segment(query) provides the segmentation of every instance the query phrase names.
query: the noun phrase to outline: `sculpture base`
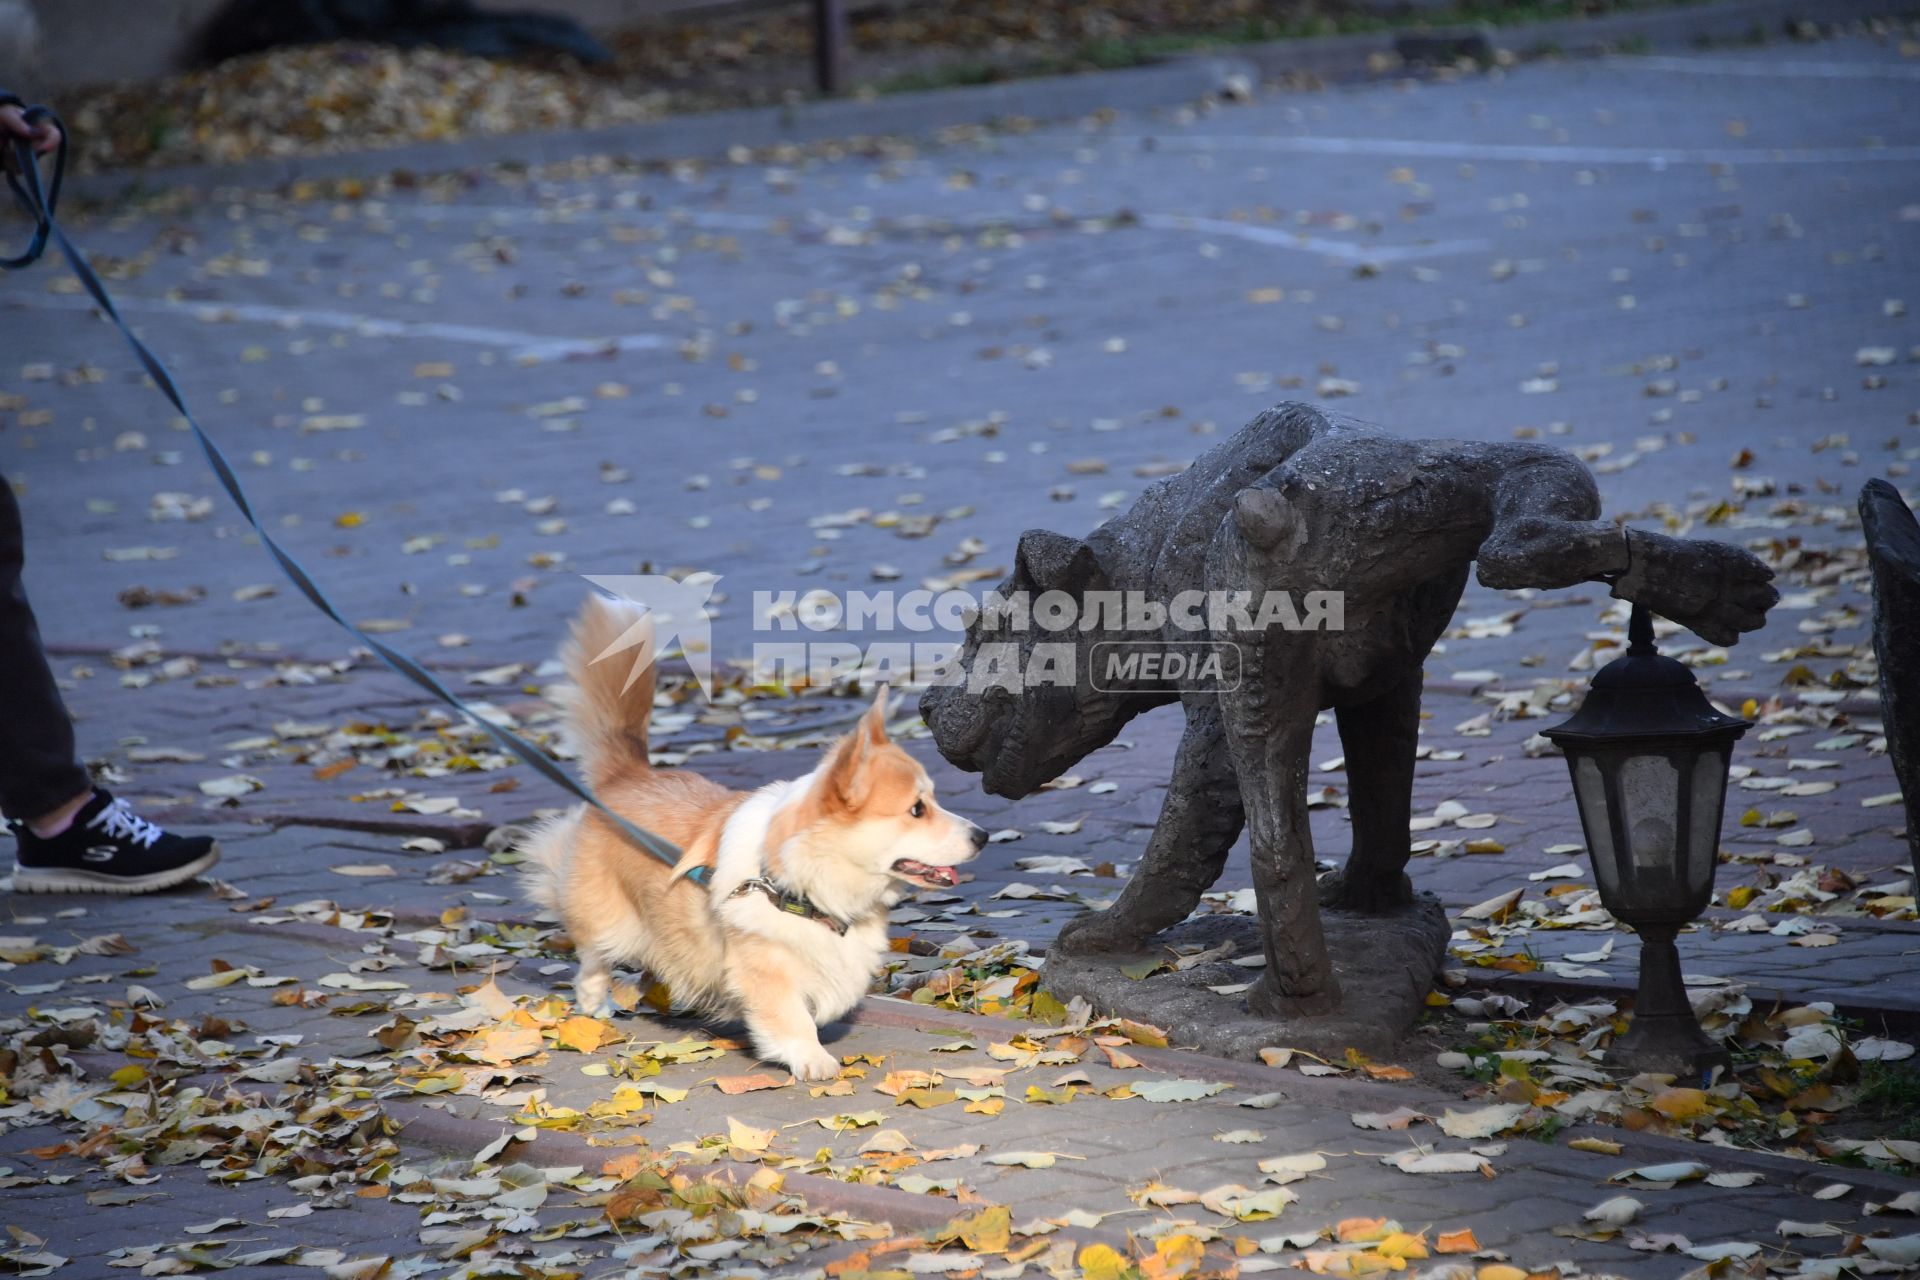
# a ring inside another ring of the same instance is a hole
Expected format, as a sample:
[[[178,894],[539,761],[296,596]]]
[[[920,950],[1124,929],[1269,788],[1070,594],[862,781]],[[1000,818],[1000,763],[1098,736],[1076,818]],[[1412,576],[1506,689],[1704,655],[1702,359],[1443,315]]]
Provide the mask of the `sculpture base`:
[[[1093,954],[1048,953],[1041,981],[1061,1001],[1084,996],[1098,1014],[1124,1016],[1165,1028],[1171,1043],[1227,1057],[1251,1059],[1268,1046],[1301,1049],[1338,1062],[1349,1047],[1373,1057],[1388,1057],[1417,1021],[1446,957],[1451,927],[1437,899],[1423,894],[1410,906],[1386,915],[1361,915],[1332,910],[1322,911],[1323,928],[1343,999],[1339,1010],[1323,1015],[1272,1020],[1249,1011],[1245,992],[1224,995],[1209,988],[1257,981],[1264,970],[1241,967],[1224,958],[1180,972],[1161,972],[1137,981],[1123,971],[1146,960],[1168,958],[1170,950],[1210,949],[1232,941],[1235,957],[1261,954],[1262,942],[1259,920],[1245,916],[1210,916],[1189,920],[1156,936],[1138,952]]]

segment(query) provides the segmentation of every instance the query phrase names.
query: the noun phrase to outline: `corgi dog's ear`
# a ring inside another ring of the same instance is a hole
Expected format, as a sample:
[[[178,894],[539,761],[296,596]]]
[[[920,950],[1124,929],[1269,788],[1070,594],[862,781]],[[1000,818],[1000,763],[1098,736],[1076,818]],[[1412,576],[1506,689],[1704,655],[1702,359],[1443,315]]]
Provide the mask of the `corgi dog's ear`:
[[[872,767],[875,751],[889,744],[885,721],[889,690],[882,685],[875,699],[850,733],[831,747],[824,778],[828,795],[848,809],[857,809],[865,800],[872,787]]]
[[[886,729],[886,717],[889,709],[890,689],[884,683],[878,687],[874,701],[862,716],[857,731],[860,735],[876,745],[883,745],[889,741]]]

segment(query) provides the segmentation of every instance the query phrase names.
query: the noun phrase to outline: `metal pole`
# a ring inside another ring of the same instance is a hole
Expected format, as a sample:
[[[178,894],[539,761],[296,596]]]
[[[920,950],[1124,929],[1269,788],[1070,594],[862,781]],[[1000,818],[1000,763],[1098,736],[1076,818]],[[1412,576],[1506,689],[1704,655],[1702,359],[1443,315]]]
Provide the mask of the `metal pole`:
[[[822,94],[835,95],[842,91],[845,81],[846,22],[844,0],[813,0],[813,55],[816,83]]]

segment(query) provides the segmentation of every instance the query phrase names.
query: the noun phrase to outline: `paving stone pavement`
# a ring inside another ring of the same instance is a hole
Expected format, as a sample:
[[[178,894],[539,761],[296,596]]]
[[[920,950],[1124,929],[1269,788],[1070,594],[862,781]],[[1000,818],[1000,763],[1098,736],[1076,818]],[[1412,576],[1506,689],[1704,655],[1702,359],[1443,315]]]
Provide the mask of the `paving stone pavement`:
[[[545,1130],[512,1154],[537,1166],[568,1166],[617,1159],[636,1135],[657,1149],[727,1132],[730,1116],[777,1132],[771,1150],[838,1179],[874,1163],[859,1150],[882,1128],[899,1131],[920,1152],[979,1146],[921,1169],[935,1183],[919,1195],[817,1180],[825,1204],[841,1199],[919,1230],[987,1204],[1011,1205],[1019,1223],[1079,1211],[1105,1217],[1075,1238],[1113,1242],[1175,1222],[1212,1222],[1192,1205],[1146,1208],[1135,1199],[1153,1185],[1203,1192],[1228,1182],[1260,1188],[1259,1160],[1318,1151],[1328,1167],[1288,1187],[1300,1196],[1274,1221],[1243,1229],[1256,1240],[1355,1218],[1393,1217],[1411,1230],[1471,1228],[1480,1244],[1534,1267],[1565,1261],[1588,1274],[1680,1275],[1692,1259],[1636,1254],[1621,1242],[1547,1236],[1547,1226],[1578,1226],[1583,1211],[1622,1188],[1607,1181],[1624,1168],[1694,1157],[1723,1172],[1759,1172],[1762,1181],[1747,1187],[1630,1188],[1647,1206],[1639,1222],[1647,1232],[1677,1231],[1696,1244],[1770,1239],[1779,1220],[1858,1222],[1859,1207],[1916,1185],[1882,1172],[1842,1170],[1620,1130],[1572,1126],[1549,1140],[1473,1143],[1426,1132],[1361,1131],[1350,1115],[1408,1107],[1433,1115],[1470,1104],[1417,1086],[1320,1079],[1178,1051],[1136,1050],[1139,1066],[1012,1064],[987,1048],[1016,1038],[1022,1025],[877,998],[826,1037],[834,1052],[875,1064],[846,1097],[811,1097],[800,1087],[726,1097],[713,1081],[754,1069],[748,1054],[665,1067],[651,1085],[688,1090],[684,1100],[655,1107],[644,1130],[603,1129],[608,1146]],[[300,1055],[312,1061],[363,1056],[386,1007],[355,1016],[345,993],[330,1012],[275,1002],[276,985],[186,989],[176,980],[223,963],[252,965],[269,978],[294,977],[309,991],[391,931],[409,933],[422,922],[367,909],[396,899],[388,884],[329,886],[321,862],[358,852],[310,829],[292,828],[231,839],[223,869],[249,895],[274,895],[270,908],[190,890],[138,900],[15,900],[13,927],[79,939],[114,932],[133,950],[16,970],[60,989],[36,994],[46,1004],[134,976],[165,993],[165,1015],[208,1027],[240,1046],[294,1035]],[[66,1136],[40,1124],[6,1133],[0,1164],[74,1179],[9,1191],[8,1215],[89,1276],[138,1247],[198,1241],[218,1254],[299,1242],[362,1256],[416,1252],[419,1211],[390,1199],[352,1200],[282,1223],[266,1214],[311,1203],[274,1178],[220,1186],[191,1166],[162,1168],[151,1186],[120,1189],[144,1197],[74,1219],[79,1194],[114,1189],[85,1162],[31,1155]],[[628,1050],[620,1045],[596,1054],[548,1053],[523,1065],[523,1086],[394,1105],[406,1160],[460,1159],[523,1123],[529,1084],[548,1108],[588,1109],[618,1084],[604,1072]],[[993,1116],[965,1113],[953,1103],[920,1109],[875,1091],[887,1072],[1004,1070],[1005,1111]],[[1381,1160],[1411,1147],[1487,1151],[1498,1176],[1404,1174]],[[1214,1096],[1178,1103],[1105,1100],[1100,1091],[1165,1078],[1223,1084]],[[470,985],[478,978],[402,963],[379,974],[416,995]],[[623,1018],[620,1029],[640,1044],[707,1033],[697,1021]],[[499,971],[506,994],[539,993],[555,981],[522,963]],[[349,914],[340,928],[294,900],[325,889]],[[1622,1141],[1620,1155],[1584,1153],[1564,1144],[1592,1132]],[[539,1216],[547,1228],[593,1216],[556,1198]],[[1838,1176],[1855,1186],[1854,1199],[1838,1205],[1809,1197]],[[1050,1168],[992,1165],[992,1158],[1034,1152],[1055,1154]],[[1062,1099],[1051,1105],[1020,1100],[1031,1085]],[[923,1197],[959,1194],[974,1205],[930,1205]],[[878,1119],[820,1125],[820,1119],[878,1112]],[[54,921],[29,916],[39,906],[61,911]],[[812,1263],[849,1252],[837,1245]]]
[[[1022,528],[1082,531],[1277,398],[1321,398],[1414,433],[1564,443],[1595,465],[1609,514],[1754,544],[1783,565],[1783,601],[1765,629],[1725,655],[1675,635],[1716,700],[1766,716],[1735,759],[1753,772],[1730,793],[1722,891],[1792,875],[1796,858],[1912,894],[1901,811],[1878,733],[1852,495],[1870,474],[1912,484],[1917,82],[1897,44],[1849,38],[1823,44],[1523,67],[1495,76],[1309,95],[1270,93],[1233,107],[655,169],[589,159],[552,171],[162,198],[75,222],[284,537],[356,619],[379,620],[472,696],[543,730],[548,660],[589,574],[694,568],[722,574],[715,655],[749,654],[753,591],[906,587],[1006,565]],[[0,290],[0,471],[22,491],[34,595],[90,760],[153,811],[221,834],[226,876],[250,896],[381,908],[421,924],[455,903],[502,921],[525,914],[481,839],[563,799],[518,765],[458,762],[474,745],[280,586],[182,433],[50,267]],[[1432,662],[1417,812],[1457,800],[1494,825],[1430,830],[1413,876],[1455,912],[1521,884],[1541,902],[1579,835],[1561,761],[1526,745],[1583,679],[1594,637],[1621,630],[1601,587],[1509,595],[1473,586]],[[1047,941],[1118,878],[1031,873],[1018,860],[1056,854],[1125,873],[1159,811],[1178,725],[1161,710],[1074,769],[1083,785],[1006,803],[913,742],[955,810],[1003,832],[957,895],[900,926],[924,939]],[[1242,1087],[1200,1103],[1013,1106],[999,1119],[887,1114],[919,1139],[1011,1149],[1084,1143],[1090,1158],[1033,1171],[964,1164],[979,1195],[1111,1204],[1153,1175],[1201,1181],[1222,1130],[1263,1128],[1276,1149],[1391,1150],[1355,1140],[1347,1095],[1309,1095],[1292,1075],[1283,1111],[1238,1111]],[[1414,1178],[1348,1153],[1284,1219],[1384,1213],[1444,1226],[1461,1217],[1527,1262],[1567,1258],[1655,1277],[1692,1264],[1541,1234],[1603,1196],[1607,1162],[1551,1144],[1511,1143],[1494,1182]],[[1824,999],[1911,1035],[1916,926],[1854,912],[1794,917],[1837,941],[1744,930],[1751,911],[1719,908],[1680,941],[1687,968],[1793,1001]],[[352,934],[246,923],[225,901],[191,894],[133,903],[12,900],[9,933],[126,933],[137,956],[76,958],[62,974],[203,973],[216,957],[316,976],[357,950]],[[663,713],[657,746],[737,787],[791,775],[855,702],[824,696]],[[173,1168],[161,1199],[122,1206],[61,1243],[90,1266],[141,1234],[233,1215],[258,1230],[272,1186],[218,1187]],[[1656,1199],[1695,1239],[1767,1236],[1780,1217],[1817,1216],[1778,1177],[1749,1190],[1679,1188]],[[291,1033],[351,1055],[366,1027],[232,990],[183,996],[175,1013],[244,1011],[251,1035]],[[362,1202],[270,1228],[357,1251],[410,1236],[411,1210]],[[1633,942],[1622,934],[1600,977],[1474,970],[1531,998],[1632,984]],[[1315,843],[1334,862],[1346,849],[1338,739],[1317,740]],[[87,1181],[8,1189],[9,1217],[69,1221]],[[1499,943],[1553,961],[1600,945],[1594,931],[1537,928]],[[840,1046],[914,1059],[926,1037],[877,1023],[854,1027]],[[652,1129],[690,1139],[728,1114],[709,1088]],[[819,1103],[782,1094],[731,1100],[758,1124],[804,1120]],[[39,1127],[6,1134],[3,1163],[51,1140]],[[234,799],[200,787],[239,773],[263,785]],[[788,737],[791,750],[740,750],[741,732]],[[554,1077],[554,1096],[587,1097],[593,1078]],[[455,801],[452,812],[393,811],[409,797]],[[1243,847],[1217,888],[1248,887]],[[332,868],[388,865],[376,880]]]

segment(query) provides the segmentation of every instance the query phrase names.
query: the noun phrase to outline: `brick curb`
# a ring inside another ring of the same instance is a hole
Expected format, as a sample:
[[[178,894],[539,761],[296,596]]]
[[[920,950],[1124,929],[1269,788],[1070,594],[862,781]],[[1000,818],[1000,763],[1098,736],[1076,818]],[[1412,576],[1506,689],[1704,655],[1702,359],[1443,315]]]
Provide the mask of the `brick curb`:
[[[344,153],[70,176],[68,194],[83,200],[109,202],[176,187],[279,187],[300,180],[359,176],[405,169],[420,173],[447,172],[494,164],[544,165],[601,153],[639,162],[716,158],[732,149],[920,135],[955,126],[986,126],[1012,119],[1061,120],[1115,107],[1133,111],[1187,105],[1256,82],[1304,75],[1327,83],[1368,77],[1379,57],[1399,61],[1399,51],[1478,39],[1499,47],[1592,56],[1636,40],[1667,48],[1784,32],[1793,21],[1841,23],[1920,13],[1916,0],[1726,0],[1688,7],[1547,21],[1506,28],[1441,28],[1424,31],[1388,31],[1234,46],[1231,53],[1191,53],[1142,67],[1018,80],[989,85],[669,117],[658,121],[588,130],[507,134]]]
[[[1597,56],[1626,44],[1644,42],[1660,48],[1688,47],[1704,42],[1746,39],[1756,32],[1780,37],[1793,22],[1845,23],[1920,13],[1920,5],[1910,0],[1723,0],[1719,2],[1542,21],[1510,26],[1447,27],[1329,37],[1236,47],[1236,54],[1254,64],[1269,79],[1300,74],[1339,81],[1365,75],[1374,56],[1422,47],[1441,47],[1478,38],[1492,46],[1528,56],[1550,50],[1564,55]]]
[[[1550,973],[1510,974],[1489,970],[1481,972],[1488,987],[1510,992],[1519,987],[1529,998],[1555,997],[1577,1002],[1598,996],[1625,997],[1636,994],[1635,980],[1629,977],[1597,979],[1559,977]],[[1920,1036],[1920,1008],[1853,1003],[1840,996],[1828,997],[1839,1017],[1860,1022],[1877,1035],[1884,1031],[1902,1037]],[[1815,992],[1791,992],[1767,979],[1746,980],[1734,978],[1745,985],[1756,1006],[1776,1000],[1797,1004],[1820,998]]]

